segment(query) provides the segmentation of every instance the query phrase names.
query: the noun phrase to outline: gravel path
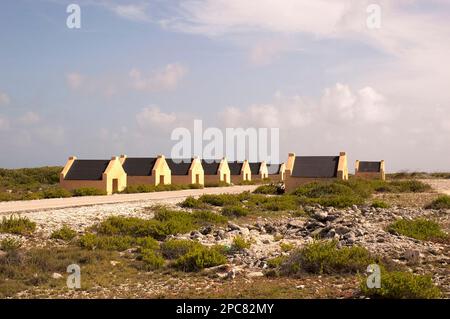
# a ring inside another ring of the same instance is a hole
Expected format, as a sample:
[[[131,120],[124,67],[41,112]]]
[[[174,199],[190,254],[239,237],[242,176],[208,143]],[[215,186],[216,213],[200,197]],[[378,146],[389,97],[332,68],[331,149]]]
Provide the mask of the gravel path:
[[[65,198],[46,199],[38,200],[22,201],[0,202],[0,214],[16,213],[20,212],[37,211],[75,207],[96,205],[111,204],[138,202],[146,202],[145,205],[148,206],[157,202],[171,201],[175,200],[180,201],[189,196],[199,196],[203,194],[240,193],[246,191],[252,191],[258,186],[250,185],[245,186],[219,187],[214,188],[194,189],[175,191],[169,191],[149,193],[129,194],[118,194],[107,196],[92,196]]]

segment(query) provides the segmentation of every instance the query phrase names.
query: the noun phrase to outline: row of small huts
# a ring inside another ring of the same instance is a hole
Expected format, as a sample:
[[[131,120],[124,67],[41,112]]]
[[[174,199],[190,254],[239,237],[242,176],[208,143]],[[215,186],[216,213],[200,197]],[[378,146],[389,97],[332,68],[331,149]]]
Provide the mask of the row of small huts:
[[[347,157],[345,152],[341,152],[338,156],[297,156],[293,153],[289,154],[286,164],[268,164],[264,162],[250,162],[246,160],[242,162],[228,162],[226,158],[219,160],[210,160],[195,158],[185,160],[166,158],[162,155],[155,157],[142,158],[123,155],[106,160],[79,159],[75,157],[70,157],[60,175],[60,186],[69,190],[84,188],[95,188],[110,194],[123,191],[127,186],[144,185],[193,184],[235,184],[266,179],[276,182],[284,182],[286,190],[290,190],[302,184],[319,180],[348,179]],[[384,161],[373,162],[365,161],[356,161],[355,168],[355,176],[365,178],[374,178],[385,179]]]

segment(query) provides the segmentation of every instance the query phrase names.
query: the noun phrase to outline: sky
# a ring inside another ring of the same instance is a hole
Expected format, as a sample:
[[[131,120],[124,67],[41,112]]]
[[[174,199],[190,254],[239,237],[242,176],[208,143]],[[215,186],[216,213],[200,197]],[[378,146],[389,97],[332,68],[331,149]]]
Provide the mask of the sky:
[[[280,128],[280,159],[285,162],[289,151],[301,155],[336,155],[341,151],[347,151],[351,172],[354,160],[386,160],[387,171],[450,171],[450,23],[450,1],[444,0],[276,0],[186,0],[182,1],[4,0],[0,2],[0,167],[12,168],[64,164],[68,156],[74,155],[80,158],[109,158],[114,155],[151,156],[162,153],[168,157],[175,142],[171,140],[171,132],[178,127],[192,128],[194,119],[203,120],[203,127]],[[68,28],[66,21],[70,14],[66,10],[69,4],[79,4],[81,28]],[[376,4],[379,9],[379,27],[369,27],[367,20],[373,18],[370,4]]]

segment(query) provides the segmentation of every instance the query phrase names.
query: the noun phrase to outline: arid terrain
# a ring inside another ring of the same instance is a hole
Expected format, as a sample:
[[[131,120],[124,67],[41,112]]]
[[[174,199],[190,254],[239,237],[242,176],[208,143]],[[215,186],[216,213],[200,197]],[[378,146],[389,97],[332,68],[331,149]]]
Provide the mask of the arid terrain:
[[[13,239],[21,244],[12,262],[20,270],[23,266],[22,274],[8,274],[11,264],[0,269],[0,296],[16,298],[162,298],[192,297],[210,298],[214,297],[295,298],[361,298],[365,296],[360,286],[367,274],[363,271],[344,270],[315,272],[308,270],[285,274],[281,260],[289,260],[292,253],[316,241],[334,241],[338,247],[361,247],[404,272],[420,275],[429,275],[444,297],[450,298],[450,246],[448,238],[440,240],[422,240],[402,235],[388,230],[389,225],[399,220],[415,220],[419,218],[434,221],[448,234],[450,229],[450,209],[423,208],[441,194],[450,194],[450,180],[422,180],[432,186],[432,190],[420,192],[374,193],[366,204],[343,207],[326,207],[322,205],[304,204],[300,205],[278,200],[280,195],[247,195],[240,203],[249,213],[241,214],[239,209],[230,215],[225,212],[226,205],[196,200],[204,191],[196,190],[167,192],[166,199],[163,194],[140,194],[138,200],[101,204],[105,197],[96,204],[95,198],[85,198],[86,206],[59,208],[46,207],[45,201],[36,201],[36,208],[30,211],[30,202],[17,205],[18,215],[35,223],[35,230],[28,234],[0,233],[0,240]],[[194,271],[185,271],[171,265],[175,262],[167,258],[162,266],[146,268],[140,264],[146,258],[142,248],[132,246],[121,249],[101,249],[94,245],[91,249],[81,248],[76,240],[94,231],[93,227],[113,216],[135,217],[141,220],[151,220],[163,210],[190,212],[207,210],[227,219],[200,225],[184,233],[174,233],[157,239],[159,246],[170,240],[194,241],[206,247],[228,247],[226,262]],[[67,289],[65,267],[72,263],[81,264],[81,289]],[[69,241],[53,236],[63,225],[76,232]],[[254,190],[256,186],[227,187],[227,192],[235,194]],[[15,202],[1,204],[2,216],[11,216]],[[72,207],[71,198],[57,200],[59,206],[65,200]],[[220,195],[226,189],[218,189],[208,192]],[[3,259],[9,253],[6,248],[0,252]],[[385,203],[386,207],[377,207],[373,201]],[[259,205],[265,198],[271,198],[267,205]],[[32,260],[29,268],[23,260]],[[193,203],[186,204],[190,197]],[[179,206],[184,200],[184,207]]]

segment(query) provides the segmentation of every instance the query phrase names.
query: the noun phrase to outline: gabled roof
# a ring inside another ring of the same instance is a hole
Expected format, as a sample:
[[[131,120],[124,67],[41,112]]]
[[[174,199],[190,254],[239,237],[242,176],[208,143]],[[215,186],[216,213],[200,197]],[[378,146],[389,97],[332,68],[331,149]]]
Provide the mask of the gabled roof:
[[[157,158],[130,158],[128,156],[123,164],[123,167],[128,176],[151,176],[152,174],[152,170],[156,162]]]
[[[243,162],[228,162],[228,164],[230,171],[230,175],[240,175],[242,170]]]
[[[381,162],[377,161],[360,161],[358,171],[361,172],[380,172],[381,170]]]
[[[102,176],[104,172],[108,166],[111,160],[80,160],[76,159],[72,164],[70,168],[65,177],[66,180],[102,180]]]
[[[276,175],[280,173],[281,165],[283,164],[266,164],[268,170],[268,174],[271,175]]]
[[[258,162],[254,163],[249,163],[250,168],[252,176],[253,175],[258,175],[260,172],[260,168],[262,163],[261,162]]]
[[[204,175],[217,175],[218,171],[221,161],[219,160],[204,160],[204,158],[201,162],[204,171]]]
[[[190,167],[191,167],[192,159],[166,159],[166,161],[171,171],[171,175],[188,175]]]
[[[330,178],[337,177],[337,171],[339,160],[339,156],[296,156],[294,163],[293,171],[291,176],[295,177],[316,178]]]

